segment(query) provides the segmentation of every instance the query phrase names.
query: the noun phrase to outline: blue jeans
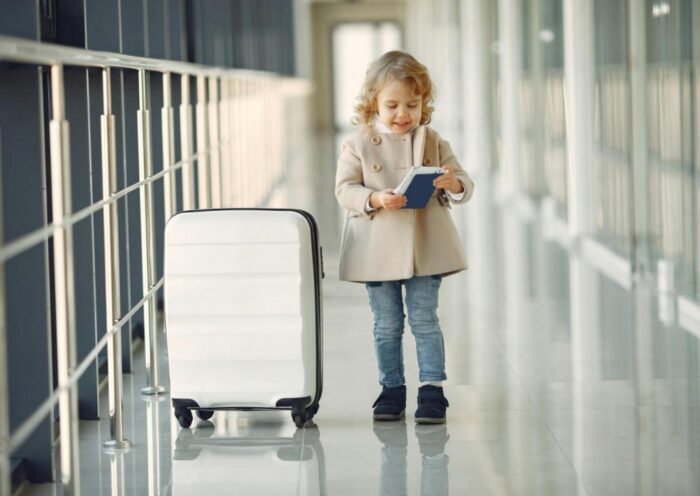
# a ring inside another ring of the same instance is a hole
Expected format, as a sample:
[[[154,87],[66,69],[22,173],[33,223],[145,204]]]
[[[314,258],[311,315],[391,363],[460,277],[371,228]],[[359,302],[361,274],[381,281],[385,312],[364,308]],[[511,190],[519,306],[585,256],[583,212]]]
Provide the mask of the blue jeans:
[[[406,288],[405,302],[407,307],[409,324],[416,341],[417,355],[421,382],[434,381],[441,381],[446,379],[443,335],[439,325],[437,314],[439,288],[441,283],[441,275],[415,276],[407,280],[395,281],[371,282],[366,283],[371,307],[374,317],[375,349],[379,371],[379,383],[387,387],[398,387],[405,383],[403,360],[402,338],[404,327],[404,307],[402,299],[402,285]]]

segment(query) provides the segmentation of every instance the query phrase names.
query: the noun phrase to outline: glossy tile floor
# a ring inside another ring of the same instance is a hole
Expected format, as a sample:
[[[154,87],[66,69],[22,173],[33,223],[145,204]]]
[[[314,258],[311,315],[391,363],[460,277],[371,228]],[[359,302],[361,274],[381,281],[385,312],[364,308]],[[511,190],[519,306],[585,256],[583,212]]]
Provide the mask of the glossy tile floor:
[[[314,175],[301,169],[289,178],[290,191],[275,196],[274,206],[287,205],[309,209],[320,222],[325,250],[324,311],[325,368],[324,391],[315,426],[296,431],[288,413],[217,413],[211,421],[195,423],[192,430],[180,430],[172,416],[168,397],[146,399],[137,392],[146,384],[142,366],[125,380],[126,436],[135,443],[132,450],[115,456],[102,452],[101,443],[109,434],[107,420],[81,424],[81,493],[89,495],[424,495],[700,495],[700,349],[696,338],[676,325],[673,311],[642,283],[628,292],[555,243],[543,240],[541,226],[495,207],[477,178],[477,197],[468,205],[453,211],[468,249],[472,269],[444,280],[439,312],[446,337],[448,372],[446,392],[451,404],[446,426],[415,426],[413,420],[417,375],[415,348],[409,332],[406,337],[405,354],[409,393],[408,419],[399,423],[372,423],[370,407],[378,392],[369,311],[365,287],[337,281],[339,217],[331,191],[333,169]],[[22,493],[33,496],[59,493],[54,486],[30,486]]]

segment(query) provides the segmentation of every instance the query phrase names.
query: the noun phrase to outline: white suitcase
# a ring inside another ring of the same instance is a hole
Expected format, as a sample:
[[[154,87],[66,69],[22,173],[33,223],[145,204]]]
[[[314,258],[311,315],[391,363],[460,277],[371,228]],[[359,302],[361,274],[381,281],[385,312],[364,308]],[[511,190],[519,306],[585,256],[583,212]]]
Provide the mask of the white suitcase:
[[[303,426],[317,411],[322,388],[322,337],[321,296],[322,256],[316,223],[311,215],[299,210],[275,209],[220,209],[182,212],[172,217],[167,224],[165,235],[164,290],[166,335],[168,349],[171,397],[176,417],[183,428],[191,426],[193,410],[203,419],[211,418],[214,410],[290,409],[297,428]]]

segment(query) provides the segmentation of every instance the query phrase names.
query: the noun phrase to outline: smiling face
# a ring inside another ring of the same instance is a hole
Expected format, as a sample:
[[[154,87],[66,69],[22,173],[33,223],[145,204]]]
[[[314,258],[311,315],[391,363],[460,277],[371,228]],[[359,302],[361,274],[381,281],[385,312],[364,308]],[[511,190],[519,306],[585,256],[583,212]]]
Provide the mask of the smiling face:
[[[378,116],[381,122],[396,134],[403,134],[412,130],[415,126],[419,124],[421,117],[422,99],[420,95],[415,93],[410,85],[403,81],[391,78],[377,95]]]

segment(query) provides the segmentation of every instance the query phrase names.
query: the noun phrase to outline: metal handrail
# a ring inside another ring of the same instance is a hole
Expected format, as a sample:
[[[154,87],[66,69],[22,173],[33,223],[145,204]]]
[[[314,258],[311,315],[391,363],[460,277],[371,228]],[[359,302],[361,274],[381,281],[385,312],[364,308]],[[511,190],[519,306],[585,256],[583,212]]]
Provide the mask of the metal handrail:
[[[39,406],[36,411],[19,426],[11,437],[9,445],[11,451],[16,449],[29,438],[31,434],[39,425],[45,416],[49,414],[58,401],[61,393],[71,388],[80,380],[82,375],[97,357],[107,344],[110,337],[120,331],[123,326],[140,310],[146,301],[155,295],[163,285],[165,278],[161,278],[151,291],[145,295],[142,299],[133,306],[131,310],[116,323],[102,338],[80,364],[76,369],[70,380],[64,385],[59,387],[52,391],[51,395]]]
[[[79,494],[77,443],[77,383],[107,345],[111,439],[104,446],[117,450],[131,446],[123,437],[121,410],[122,387],[120,330],[139,310],[143,308],[148,386],[141,391],[145,394],[159,394],[165,390],[158,382],[154,296],[163,284],[163,278],[155,282],[153,184],[163,178],[166,218],[175,211],[176,195],[173,172],[183,169],[182,198],[185,209],[229,206],[234,191],[228,182],[235,181],[240,201],[256,201],[249,190],[253,189],[258,198],[263,198],[269,185],[279,180],[280,169],[268,164],[260,174],[267,174],[263,183],[243,169],[233,170],[231,152],[239,159],[252,150],[245,145],[245,136],[260,135],[250,126],[238,126],[234,134],[232,123],[256,114],[254,104],[264,105],[283,94],[300,95],[300,80],[265,72],[215,67],[80,49],[0,35],[0,60],[51,67],[52,112],[50,143],[54,222],[4,244],[0,232],[0,311],[4,305],[4,263],[53,237],[56,296],[59,385],[33,414],[22,422],[11,436],[7,424],[0,423],[0,468],[8,467],[10,453],[22,445],[58,403],[61,423],[61,481],[67,494]],[[102,199],[76,212],[70,212],[70,157],[63,82],[64,66],[103,69],[103,112],[101,116],[103,188]],[[107,331],[79,364],[75,363],[75,323],[72,296],[74,281],[73,271],[72,226],[101,211],[104,215],[105,259],[105,296],[107,300]],[[139,181],[116,191],[115,136],[115,117],[112,113],[110,73],[111,68],[138,70],[139,108],[132,123],[138,125]],[[117,201],[138,190],[141,197],[140,222],[144,297],[125,315],[119,318],[119,264],[117,220]],[[162,122],[163,170],[153,175],[151,152],[150,92],[146,72],[162,73],[163,93]],[[175,142],[171,82],[171,74],[180,74],[182,92],[179,127],[181,161],[172,164]],[[5,494],[9,485],[9,471],[3,470],[0,493]],[[195,77],[196,97],[190,102],[190,77]],[[199,184],[197,206],[194,195],[195,165]],[[0,332],[0,353],[6,346],[4,333]],[[0,331],[5,329],[4,315],[0,312]],[[0,360],[0,374],[4,375],[5,360]],[[0,402],[7,404],[7,397],[0,397]],[[305,94],[309,89],[308,83],[302,87]]]
[[[155,182],[166,175],[174,172],[191,162],[208,153],[207,151],[192,155],[189,159],[180,161],[166,169],[121,190],[108,198],[92,204],[72,214],[65,216],[61,222],[48,224],[41,228],[26,234],[0,247],[0,263],[4,263],[27,250],[49,239],[57,228],[64,228],[75,224],[93,214],[97,213],[105,207],[114,203],[125,196],[137,190],[142,186]]]
[[[207,77],[247,79],[252,80],[266,80],[271,78],[282,79],[295,79],[273,73],[251,70],[215,67],[185,62],[155,59],[107,52],[95,51],[47,43],[41,43],[21,38],[0,35],[0,60],[10,61],[40,65],[63,65],[100,68],[114,68],[140,70],[195,76],[201,75]]]

